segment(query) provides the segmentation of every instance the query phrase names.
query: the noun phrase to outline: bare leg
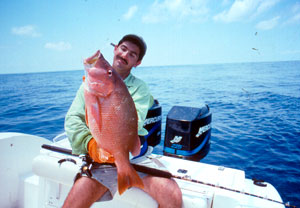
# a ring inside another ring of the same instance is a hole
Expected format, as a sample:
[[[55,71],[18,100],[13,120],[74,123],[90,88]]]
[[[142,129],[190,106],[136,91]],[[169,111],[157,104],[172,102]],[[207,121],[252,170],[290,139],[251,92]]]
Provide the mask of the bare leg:
[[[159,205],[160,208],[181,208],[182,206],[182,194],[180,189],[178,185],[173,179],[169,179],[151,176],[146,176],[143,178],[144,186],[145,186],[144,191],[148,193],[152,198],[156,200]]]
[[[87,208],[89,207],[103,195],[107,190],[107,188],[97,181],[93,179],[86,177],[80,177],[75,183],[71,189],[64,203],[63,208],[71,208],[69,207],[76,208]]]

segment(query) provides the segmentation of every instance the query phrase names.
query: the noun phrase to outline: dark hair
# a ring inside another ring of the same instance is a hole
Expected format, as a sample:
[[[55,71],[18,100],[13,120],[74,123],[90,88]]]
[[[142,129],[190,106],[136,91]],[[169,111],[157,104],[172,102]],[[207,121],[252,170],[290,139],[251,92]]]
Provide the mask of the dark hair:
[[[122,44],[123,42],[128,41],[138,46],[140,50],[139,57],[138,56],[138,61],[142,60],[146,52],[147,48],[146,44],[143,39],[143,38],[133,34],[127,34],[129,35],[125,35],[119,42],[118,45]]]

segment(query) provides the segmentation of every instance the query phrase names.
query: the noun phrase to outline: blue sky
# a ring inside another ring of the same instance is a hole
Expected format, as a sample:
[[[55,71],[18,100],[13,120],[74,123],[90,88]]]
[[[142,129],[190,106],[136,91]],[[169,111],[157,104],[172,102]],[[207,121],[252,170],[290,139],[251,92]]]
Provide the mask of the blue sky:
[[[245,62],[300,60],[300,0],[163,0],[149,1],[131,0],[125,1],[107,0],[0,0],[0,73],[19,73],[83,69],[82,60],[100,49],[108,61],[112,61],[113,49],[109,43],[117,43],[122,36],[128,33],[134,33],[143,36],[148,46],[148,50],[141,66],[182,65]]]

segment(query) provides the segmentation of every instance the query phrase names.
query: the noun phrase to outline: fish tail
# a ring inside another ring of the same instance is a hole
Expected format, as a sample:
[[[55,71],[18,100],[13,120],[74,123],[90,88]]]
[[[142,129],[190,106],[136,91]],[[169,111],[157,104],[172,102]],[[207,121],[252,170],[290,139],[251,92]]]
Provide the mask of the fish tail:
[[[118,190],[121,196],[121,194],[122,194],[128,189],[132,187],[136,187],[142,189],[144,188],[144,185],[142,180],[133,167],[129,164],[127,171],[121,172],[118,171]]]

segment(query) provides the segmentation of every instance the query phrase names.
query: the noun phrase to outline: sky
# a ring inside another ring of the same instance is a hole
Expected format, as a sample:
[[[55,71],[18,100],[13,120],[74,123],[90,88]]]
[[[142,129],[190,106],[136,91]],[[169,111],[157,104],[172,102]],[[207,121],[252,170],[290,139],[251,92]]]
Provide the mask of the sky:
[[[300,0],[156,0],[152,1],[148,0],[40,0],[0,0],[0,73],[18,73],[75,70],[83,69],[83,59],[90,56],[99,49],[111,64],[113,56],[113,48],[109,43],[117,43],[126,34],[132,33],[143,37],[148,47],[141,66],[189,65],[252,62],[279,61],[300,60]]]

